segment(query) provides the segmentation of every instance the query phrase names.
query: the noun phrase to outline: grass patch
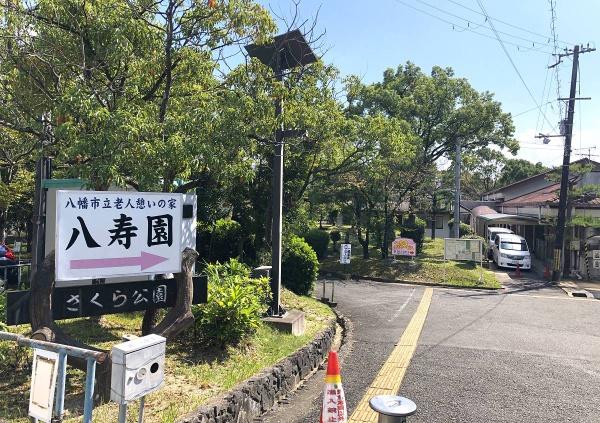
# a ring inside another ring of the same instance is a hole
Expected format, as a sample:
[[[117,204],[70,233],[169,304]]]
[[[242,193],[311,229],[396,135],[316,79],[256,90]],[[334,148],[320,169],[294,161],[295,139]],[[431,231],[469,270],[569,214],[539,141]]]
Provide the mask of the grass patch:
[[[423,251],[411,264],[411,259],[403,259],[395,261],[381,259],[380,251],[374,248],[369,251],[370,259],[363,259],[363,252],[360,246],[353,248],[351,273],[360,276],[433,283],[450,286],[486,288],[501,288],[500,284],[496,279],[494,273],[483,268],[483,279],[480,283],[482,273],[479,265],[471,262],[444,261],[443,254],[443,239],[425,239]],[[320,271],[341,272],[347,272],[344,266],[340,264],[337,256],[331,255],[322,262]]]
[[[192,329],[167,346],[166,379],[162,389],[146,397],[145,422],[172,422],[177,418],[192,411],[212,398],[227,391],[239,383],[282,359],[312,341],[315,335],[326,328],[335,317],[330,308],[311,298],[298,296],[284,289],[281,300],[286,307],[304,311],[306,315],[306,333],[299,337],[279,332],[264,324],[256,332],[239,345],[222,349],[209,349],[195,343]],[[22,423],[29,421],[26,415],[28,405],[31,350],[11,347],[12,352],[23,355],[18,360],[10,358],[0,365],[0,371],[11,376],[0,381],[0,421],[7,420]],[[59,323],[65,330],[76,338],[106,350],[119,341],[124,334],[140,334],[142,314],[138,313],[103,316],[98,324],[88,319],[75,319]],[[70,368],[67,379],[67,396],[65,404],[68,414],[65,421],[72,423],[80,421],[83,407],[84,376],[82,372]],[[117,422],[118,404],[107,403],[94,408],[94,422]],[[129,405],[128,422],[137,422],[137,402]],[[10,330],[26,334],[29,327],[24,325]]]

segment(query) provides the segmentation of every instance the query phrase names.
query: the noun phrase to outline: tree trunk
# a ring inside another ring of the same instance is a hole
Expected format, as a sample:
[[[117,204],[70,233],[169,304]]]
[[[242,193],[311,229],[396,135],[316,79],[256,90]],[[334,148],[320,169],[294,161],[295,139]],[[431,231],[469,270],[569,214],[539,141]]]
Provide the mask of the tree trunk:
[[[166,337],[169,342],[176,336],[191,325],[194,321],[194,317],[191,308],[193,296],[193,267],[199,254],[196,251],[187,247],[183,252],[182,257],[182,272],[175,274],[177,286],[177,297],[175,306],[171,308],[163,319],[151,332]]]
[[[437,201],[436,194],[433,194],[432,207],[432,211],[431,232],[431,239],[435,241],[436,231],[436,215]]]
[[[387,249],[388,243],[389,222],[388,203],[388,199],[387,194],[384,199],[385,202],[384,207],[384,228],[383,239],[381,247],[381,258],[385,260],[388,256],[388,247]]]
[[[0,214],[0,243],[4,243],[6,239],[6,230],[7,214],[7,210],[3,210]]]

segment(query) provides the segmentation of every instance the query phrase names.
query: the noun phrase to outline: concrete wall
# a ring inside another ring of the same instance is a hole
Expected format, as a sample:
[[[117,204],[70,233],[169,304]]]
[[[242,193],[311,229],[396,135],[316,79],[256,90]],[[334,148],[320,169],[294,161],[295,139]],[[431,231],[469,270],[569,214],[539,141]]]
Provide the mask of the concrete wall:
[[[328,328],[315,338],[313,342],[272,367],[242,383],[218,399],[177,420],[180,423],[217,423],[224,422],[249,423],[257,421],[257,418],[272,408],[278,400],[295,389],[299,383],[323,362],[332,346],[335,333],[336,322],[334,320]]]

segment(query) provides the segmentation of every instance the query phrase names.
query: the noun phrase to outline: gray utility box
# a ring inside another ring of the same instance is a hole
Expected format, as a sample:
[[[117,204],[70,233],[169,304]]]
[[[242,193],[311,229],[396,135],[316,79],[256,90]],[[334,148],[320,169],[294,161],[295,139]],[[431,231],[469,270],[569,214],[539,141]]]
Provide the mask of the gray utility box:
[[[164,371],[166,338],[152,334],[116,345],[112,349],[111,397],[112,401],[123,404],[142,397],[156,390],[162,385],[164,378]]]

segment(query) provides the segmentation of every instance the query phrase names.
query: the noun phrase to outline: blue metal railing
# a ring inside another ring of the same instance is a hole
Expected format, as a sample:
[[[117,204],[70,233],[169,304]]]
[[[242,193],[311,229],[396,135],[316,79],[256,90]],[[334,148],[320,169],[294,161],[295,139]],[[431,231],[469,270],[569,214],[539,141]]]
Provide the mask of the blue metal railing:
[[[69,356],[85,359],[87,364],[85,389],[84,398],[84,410],[83,423],[92,423],[93,398],[96,364],[101,363],[106,359],[107,354],[102,352],[85,349],[72,346],[48,342],[31,339],[19,334],[0,331],[0,340],[12,341],[23,347],[36,348],[53,352],[58,353],[58,374],[55,401],[55,406],[53,412],[54,417],[61,421],[64,413],[64,407],[67,361],[67,356]]]

